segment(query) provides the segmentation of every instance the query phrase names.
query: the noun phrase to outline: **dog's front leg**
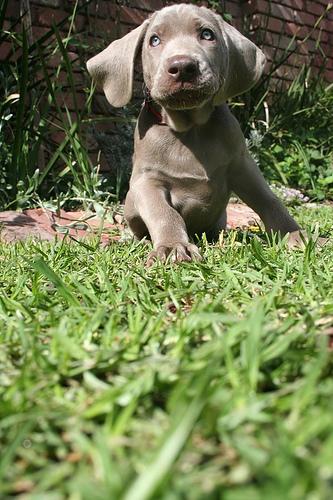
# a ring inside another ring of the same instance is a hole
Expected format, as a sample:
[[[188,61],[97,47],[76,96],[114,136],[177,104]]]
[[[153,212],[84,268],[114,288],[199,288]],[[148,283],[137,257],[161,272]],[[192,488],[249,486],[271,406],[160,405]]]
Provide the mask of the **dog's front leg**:
[[[200,260],[201,256],[197,246],[189,242],[189,238],[187,232],[185,222],[179,213],[171,206],[169,193],[165,187],[158,181],[143,176],[131,184],[130,194],[134,204],[135,210],[138,214],[147,228],[153,244],[153,250],[149,255],[147,261],[147,266],[150,266],[157,260],[165,261],[170,255],[172,261],[181,261]]]
[[[266,231],[279,233],[282,236],[289,233],[288,240],[289,246],[300,245],[302,241],[300,233],[300,229],[298,225],[281,202],[271,190],[258,167],[247,151],[245,151],[231,167],[229,173],[229,180],[231,189],[250,207],[260,216],[265,226]]]

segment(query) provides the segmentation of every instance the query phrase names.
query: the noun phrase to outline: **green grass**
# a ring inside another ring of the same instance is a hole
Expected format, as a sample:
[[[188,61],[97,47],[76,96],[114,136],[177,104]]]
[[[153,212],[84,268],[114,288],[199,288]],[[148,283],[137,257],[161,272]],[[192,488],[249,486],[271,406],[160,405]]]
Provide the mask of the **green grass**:
[[[281,244],[268,245],[264,239],[232,232],[225,236],[222,247],[202,244],[204,262],[173,266],[156,265],[147,270],[142,266],[148,247],[139,243],[117,243],[106,249],[93,250],[75,243],[28,243],[0,246],[0,297],[0,430],[1,448],[0,471],[0,497],[38,500],[159,499],[329,499],[333,493],[333,397],[332,354],[328,347],[328,334],[333,325],[333,243],[319,250],[310,242],[304,251],[289,251]],[[332,207],[297,208],[297,217],[308,228],[318,221],[322,231],[332,235]]]

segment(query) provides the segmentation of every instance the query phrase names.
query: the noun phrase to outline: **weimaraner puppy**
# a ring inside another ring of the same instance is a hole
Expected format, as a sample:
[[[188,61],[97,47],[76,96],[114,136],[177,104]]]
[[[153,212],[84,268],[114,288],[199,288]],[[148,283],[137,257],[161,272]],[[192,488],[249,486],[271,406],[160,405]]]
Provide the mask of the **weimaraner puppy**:
[[[170,254],[174,261],[185,261],[201,258],[199,249],[188,237],[205,232],[209,238],[216,236],[226,223],[226,208],[231,192],[235,193],[260,216],[268,232],[288,233],[291,241],[299,239],[299,227],[270,189],[253,159],[249,154],[238,122],[228,109],[227,100],[250,89],[260,79],[265,63],[265,57],[262,51],[219,16],[207,8],[186,4],[179,4],[166,7],[156,12],[141,25],[122,38],[113,42],[103,51],[88,61],[88,70],[98,85],[102,86],[109,102],[116,107],[124,106],[131,100],[135,59],[141,49],[144,81],[147,89],[145,101],[136,125],[132,175],[125,205],[125,217],[133,233],[139,238],[150,237],[154,244],[146,264],[150,265],[157,259],[166,260]]]

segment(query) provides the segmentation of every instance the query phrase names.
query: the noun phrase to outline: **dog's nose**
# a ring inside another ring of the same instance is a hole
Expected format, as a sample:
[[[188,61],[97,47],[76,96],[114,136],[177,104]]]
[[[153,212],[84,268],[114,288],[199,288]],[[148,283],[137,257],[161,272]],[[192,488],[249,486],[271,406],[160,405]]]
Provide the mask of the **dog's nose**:
[[[198,63],[190,57],[184,56],[173,57],[169,62],[168,68],[167,70],[169,75],[177,81],[190,82],[194,80],[198,75]]]

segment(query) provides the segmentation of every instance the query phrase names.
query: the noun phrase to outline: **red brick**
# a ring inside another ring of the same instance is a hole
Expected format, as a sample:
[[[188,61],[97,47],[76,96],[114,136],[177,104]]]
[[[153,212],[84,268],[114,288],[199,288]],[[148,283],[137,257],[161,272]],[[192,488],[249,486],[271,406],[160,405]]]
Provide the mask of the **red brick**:
[[[117,27],[114,22],[113,22],[109,20],[105,20],[98,18],[94,18],[96,19],[90,20],[90,31],[99,35],[103,37],[106,41],[110,40],[111,41],[117,37],[116,35]]]
[[[120,38],[124,36],[134,29],[135,27],[135,25],[121,24],[118,27],[118,38]]]
[[[331,36],[333,39],[333,19],[331,20],[327,19],[323,19],[320,24],[320,29],[322,29],[328,32]]]
[[[5,41],[0,44],[0,60],[4,60],[11,54],[12,50],[12,44],[9,42],[8,42]]]
[[[327,43],[329,40],[329,35],[326,31],[320,30],[318,31],[316,31],[312,37],[312,38],[316,37],[320,42],[321,43]]]
[[[304,38],[313,40],[319,42],[321,39],[321,34],[320,30],[312,30],[305,26],[304,27],[306,35]]]
[[[2,27],[3,31],[10,31],[13,23],[10,21],[5,19],[3,22],[3,23]]]
[[[329,68],[328,64],[327,64],[328,62],[322,55],[317,53],[312,59],[312,65],[318,68],[324,69],[322,68],[333,69],[333,67],[331,68]]]
[[[62,0],[32,0],[31,2],[32,6],[34,4],[38,4],[55,8],[60,8],[61,6]]]
[[[56,54],[52,56],[46,61],[47,67],[52,68],[57,68],[62,62],[62,57],[60,54]],[[75,64],[78,60],[79,59],[77,54],[73,52],[67,51],[68,58],[69,58],[72,64]]]
[[[68,26],[70,21],[69,20],[71,13],[63,10],[48,8],[50,7],[35,6],[32,12],[32,19],[33,25],[37,25],[43,27],[50,27],[54,24],[58,24],[67,19],[68,20],[64,26]],[[85,16],[78,14],[76,14],[74,21],[74,28],[76,32],[83,29],[87,21]]]
[[[295,67],[295,65],[284,65],[277,69],[276,74],[280,77],[284,77],[288,79],[292,80],[298,75],[299,71],[299,67]]]
[[[249,15],[249,14],[251,15],[257,12],[257,8],[256,3],[258,3],[254,0],[248,0],[247,2],[242,5],[241,9],[245,14]],[[228,5],[228,2],[225,3]],[[227,12],[227,7],[226,10]]]
[[[242,20],[238,18],[234,18],[232,21],[232,26],[236,28],[238,31],[242,32],[243,30],[243,24]]]
[[[74,28],[75,32],[83,31],[85,28],[87,24],[87,20],[86,16],[82,15],[76,15],[74,19]]]
[[[264,44],[268,44],[274,46],[278,43],[278,35],[271,33],[273,32],[266,31],[265,34],[264,40]]]
[[[290,8],[294,10],[296,9],[297,10],[305,11],[306,9],[306,0],[283,0],[283,2],[280,2],[276,1],[278,0],[273,0],[273,4],[274,3],[281,5],[281,3],[284,4],[281,6]]]
[[[20,16],[20,2],[17,0],[10,0],[9,2],[8,0],[5,16],[6,19],[12,19],[14,20],[19,18]]]
[[[35,24],[46,27],[50,27],[53,23],[58,24],[66,18],[68,18],[68,13],[59,9],[53,9],[48,7],[40,6],[36,6],[31,10],[32,16],[32,20],[33,24]]]
[[[110,115],[112,114],[112,110],[111,106],[103,93],[99,93],[97,94],[95,93],[92,104],[92,109],[95,114],[100,115]]]
[[[229,14],[234,18],[240,17],[242,13],[241,10],[240,6],[236,4],[228,2],[228,3],[225,9],[225,13]]]
[[[306,46],[309,52],[311,53],[315,53],[317,50],[317,46],[316,42],[310,39],[309,38],[306,42]]]
[[[51,29],[46,27],[34,26],[32,26],[33,37],[35,41],[41,38],[45,35],[51,31]],[[49,41],[50,40],[56,40],[56,39],[55,35],[50,35]]]
[[[125,8],[121,5],[115,4],[109,1],[110,0],[106,0],[102,2],[92,2],[88,7],[88,13],[93,17],[97,17],[106,20],[119,20],[121,14],[121,10]],[[144,14],[147,16],[147,12]],[[126,7],[130,9],[132,8]]]
[[[293,22],[298,19],[298,15],[299,11],[297,11],[294,9],[289,8],[279,4],[271,4],[271,15],[280,19]]]
[[[264,49],[265,54],[268,54],[271,60],[275,62],[281,59],[282,55],[284,55],[284,52],[277,48],[272,46],[268,46],[266,45],[265,44]]]
[[[333,70],[333,60],[332,58],[328,58],[330,59],[327,59],[326,64],[326,66],[325,64],[327,70]]]
[[[75,106],[75,101],[73,96],[71,93],[65,94],[60,95],[58,101],[58,102],[61,107],[65,106],[70,110],[74,111],[76,109]],[[87,100],[85,94],[77,92],[76,95],[76,102],[79,110],[81,110],[85,107]]]
[[[266,30],[275,32],[276,33],[280,33],[284,32],[284,27],[285,23],[281,20],[273,17],[270,17],[268,20],[267,24],[265,27]]]
[[[84,72],[73,72],[74,85],[77,87],[82,89],[83,85],[86,85],[87,81],[87,77],[82,73]],[[58,84],[62,84],[65,88],[70,88],[70,84],[68,72],[64,70],[61,70],[57,78],[57,82]]]
[[[146,12],[141,11],[137,9],[126,7],[122,7],[120,11],[120,21],[128,24],[139,25],[148,17]]]
[[[325,11],[325,6],[321,5],[318,3],[314,1],[308,1],[307,3],[306,10],[308,13],[313,14],[317,17],[320,17]]]
[[[271,3],[266,0],[251,0],[253,7],[252,7],[254,12],[258,12],[260,13],[267,14],[270,12],[271,8]]]
[[[309,53],[309,49],[307,45],[307,44],[300,40],[296,40],[298,41],[296,42],[298,46],[297,52],[302,55],[305,56],[307,56]]]
[[[300,15],[300,21],[304,24],[310,27],[314,27],[318,19],[317,16],[305,12]]]
[[[333,52],[332,49],[332,44],[328,44],[322,43],[320,45],[321,49],[328,57],[332,57]]]
[[[55,131],[57,132],[52,132],[49,137],[51,141],[57,144],[61,144],[64,141],[66,133],[61,131]]]
[[[145,10],[149,12],[153,12],[162,8],[163,8],[164,4],[163,0],[131,0],[130,5],[131,3],[131,7],[139,8]]]
[[[333,82],[333,71],[325,70],[325,79],[329,82]]]
[[[292,35],[292,36],[296,35],[298,39],[299,38],[304,38],[308,35],[309,31],[306,27],[298,25],[294,23],[287,22],[285,25],[286,34],[287,33]]]

